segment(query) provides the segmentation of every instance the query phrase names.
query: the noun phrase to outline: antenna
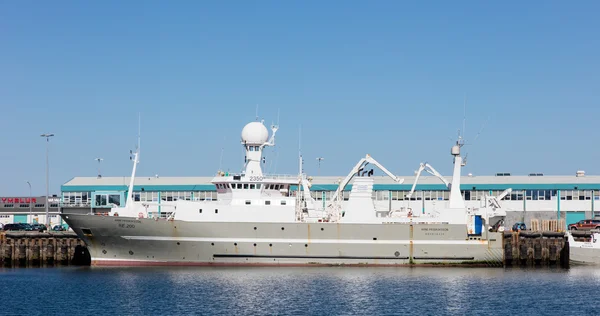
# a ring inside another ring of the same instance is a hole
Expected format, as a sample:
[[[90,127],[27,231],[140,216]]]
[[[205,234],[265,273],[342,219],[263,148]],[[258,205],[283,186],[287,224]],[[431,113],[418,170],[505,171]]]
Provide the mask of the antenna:
[[[466,109],[467,97],[465,92],[464,102],[463,117],[463,121],[462,134],[463,138],[465,137],[466,133]]]
[[[256,104],[256,121],[258,121],[258,104]]]
[[[299,125],[298,145],[299,159],[299,174],[302,174],[303,172],[303,163],[301,149],[301,125]]]
[[[224,136],[223,147],[222,145],[221,151],[219,163],[219,166],[218,171],[222,171],[222,164],[224,149],[224,145],[226,140],[226,136]]]
[[[138,139],[137,150],[138,152],[140,148],[141,138],[141,113],[138,113]]]

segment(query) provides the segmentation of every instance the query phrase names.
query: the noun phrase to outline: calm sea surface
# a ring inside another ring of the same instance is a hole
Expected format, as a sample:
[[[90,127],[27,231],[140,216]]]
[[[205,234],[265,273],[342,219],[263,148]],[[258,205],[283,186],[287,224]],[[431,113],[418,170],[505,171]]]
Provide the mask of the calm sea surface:
[[[447,268],[353,268],[346,267],[268,268],[112,268],[67,267],[63,268],[28,268],[0,269],[0,315],[280,315],[600,315],[600,268],[586,267],[573,267],[568,270],[557,269]]]

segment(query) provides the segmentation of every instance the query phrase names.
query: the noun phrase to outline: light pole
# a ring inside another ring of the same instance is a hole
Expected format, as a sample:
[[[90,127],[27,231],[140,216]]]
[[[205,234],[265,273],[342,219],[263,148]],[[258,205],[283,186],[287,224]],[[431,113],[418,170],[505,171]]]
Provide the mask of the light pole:
[[[31,219],[32,211],[32,194],[31,183],[28,181],[25,182],[29,185],[29,201],[30,199],[29,206],[29,216],[28,223],[32,223],[32,217]]]
[[[94,160],[98,161],[98,178],[99,178],[103,177],[101,175],[100,167],[101,163],[103,160],[103,158],[95,158]]]
[[[46,134],[42,134],[39,136],[44,137],[45,137],[47,142],[46,145],[46,197],[45,208],[46,226],[48,227],[50,226],[49,215],[49,139],[55,135],[47,132]]]
[[[322,160],[324,160],[324,158],[323,157],[320,157],[316,158],[318,162],[318,174],[320,177],[320,165]]]

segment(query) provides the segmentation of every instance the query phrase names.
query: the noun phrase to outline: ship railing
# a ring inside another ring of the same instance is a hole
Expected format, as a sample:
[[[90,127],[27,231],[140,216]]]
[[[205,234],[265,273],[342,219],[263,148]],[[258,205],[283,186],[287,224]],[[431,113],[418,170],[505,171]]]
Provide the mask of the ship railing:
[[[66,208],[73,207],[88,207],[90,206],[90,202],[63,202],[59,203],[60,207]]]
[[[286,174],[264,174],[263,177],[263,179],[276,180],[280,179],[287,180],[294,180],[298,179],[298,175]]]

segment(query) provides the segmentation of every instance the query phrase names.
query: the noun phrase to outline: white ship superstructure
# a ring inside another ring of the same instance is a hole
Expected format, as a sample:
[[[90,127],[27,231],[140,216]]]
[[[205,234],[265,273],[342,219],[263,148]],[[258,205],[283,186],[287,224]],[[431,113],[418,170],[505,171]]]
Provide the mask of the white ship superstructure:
[[[236,174],[220,172],[211,181],[217,189],[217,201],[189,201],[181,200],[168,204],[162,203],[161,208],[168,209],[168,219],[159,218],[147,211],[150,203],[134,202],[132,195],[139,150],[134,154],[132,175],[125,207],[112,208],[108,216],[63,214],[65,221],[86,241],[94,264],[347,264],[406,264],[473,263],[498,264],[502,262],[502,237],[500,233],[505,213],[498,201],[511,190],[506,191],[500,197],[486,196],[480,208],[466,207],[460,191],[460,177],[463,160],[460,154],[461,139],[452,148],[454,169],[451,183],[447,181],[428,164],[422,164],[419,173],[424,170],[439,177],[450,190],[450,198],[445,208],[423,213],[414,211],[407,207],[383,213],[377,212],[373,198],[373,169],[368,169],[369,164],[376,166],[397,183],[404,182],[369,155],[363,157],[340,184],[332,199],[325,204],[318,203],[310,195],[311,180],[301,170],[297,176],[264,175],[261,167],[265,147],[274,146],[277,127],[273,125],[271,137],[262,122],[251,122],[242,129],[242,141],[246,154],[243,172]],[[348,201],[343,204],[342,191],[354,179]]]

